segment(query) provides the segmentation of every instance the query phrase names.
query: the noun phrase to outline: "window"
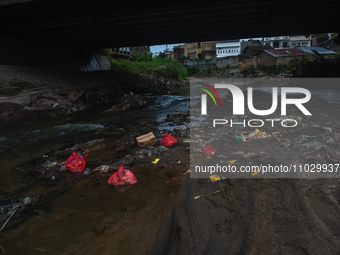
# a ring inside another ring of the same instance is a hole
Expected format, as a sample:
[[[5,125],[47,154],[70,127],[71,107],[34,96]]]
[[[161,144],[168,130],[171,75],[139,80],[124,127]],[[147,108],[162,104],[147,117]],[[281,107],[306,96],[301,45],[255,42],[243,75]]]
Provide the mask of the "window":
[[[265,46],[270,46],[270,43],[265,43]]]
[[[274,48],[279,48],[279,43],[280,45],[279,41],[274,41]]]
[[[288,42],[283,42],[283,47],[287,47],[286,48],[288,47]]]
[[[307,43],[302,43],[303,48],[304,47],[307,47]]]

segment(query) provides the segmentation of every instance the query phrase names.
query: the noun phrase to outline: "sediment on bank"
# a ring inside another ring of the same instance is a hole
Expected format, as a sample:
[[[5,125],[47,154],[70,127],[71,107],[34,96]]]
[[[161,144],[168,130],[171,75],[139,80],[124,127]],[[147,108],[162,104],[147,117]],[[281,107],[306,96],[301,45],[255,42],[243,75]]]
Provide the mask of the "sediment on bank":
[[[0,83],[0,123],[38,117],[51,116],[62,114],[70,114],[79,111],[101,107],[105,109],[112,109],[116,105],[116,111],[122,110],[123,111],[134,109],[148,105],[149,99],[143,95],[148,93],[157,94],[163,94],[170,90],[186,86],[187,82],[181,82],[170,79],[166,79],[150,74],[142,74],[129,70],[119,70],[88,72],[77,72],[32,68],[8,66],[2,66],[0,69],[1,78]]]

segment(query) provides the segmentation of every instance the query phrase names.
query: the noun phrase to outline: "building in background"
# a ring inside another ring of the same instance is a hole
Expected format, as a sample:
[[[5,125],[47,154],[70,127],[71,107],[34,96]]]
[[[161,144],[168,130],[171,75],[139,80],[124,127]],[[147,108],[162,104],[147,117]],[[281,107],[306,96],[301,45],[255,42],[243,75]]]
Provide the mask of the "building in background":
[[[329,35],[325,33],[326,34],[313,34],[311,35],[312,41],[311,46],[314,47],[319,47],[321,44],[329,39]]]
[[[236,56],[240,54],[241,52],[241,44],[240,40],[225,40],[223,41],[217,41],[216,46],[216,54],[217,58],[223,57]]]
[[[270,49],[274,49],[270,46],[266,45],[262,46],[264,45],[259,45],[255,46],[248,46],[241,52],[247,54],[248,56],[253,57],[260,53],[264,50]]]
[[[320,47],[298,47],[297,49],[304,52],[309,54],[310,55],[317,55],[317,53],[321,55],[327,56],[336,54],[337,53],[331,50]]]
[[[242,53],[247,46],[262,46],[262,40],[258,39],[242,39],[240,40],[241,42],[241,49],[240,53]]]
[[[278,69],[278,66],[282,64],[287,65],[288,65],[289,61],[295,58],[296,57],[310,55],[307,53],[294,48],[291,48],[287,49],[270,49],[264,50],[260,53],[256,55],[256,59],[254,59],[254,64],[256,67],[265,66],[276,66]]]
[[[173,50],[174,54],[173,52],[174,59],[179,59],[179,57],[183,57],[184,56],[188,57],[193,60],[197,60],[198,59],[198,55],[199,53],[203,53],[207,60],[208,59],[214,59],[216,56],[216,41],[207,41],[205,42],[186,43],[185,45],[174,46]]]
[[[330,50],[334,51],[335,52],[340,52],[340,45],[339,45],[335,43],[335,39],[330,39],[320,44],[320,47]]]
[[[139,55],[145,52],[148,53],[150,53],[150,46],[140,46],[138,47],[128,47],[114,48],[108,49],[111,54],[115,57],[119,58],[120,57],[126,58],[133,57],[133,54],[135,54]]]
[[[311,47],[312,45],[312,35],[291,35],[290,38],[290,48],[295,48],[296,46],[307,47]]]
[[[275,49],[280,49],[289,48],[290,46],[290,36],[277,36],[275,37],[265,37],[262,43],[262,45],[265,45],[270,46]]]

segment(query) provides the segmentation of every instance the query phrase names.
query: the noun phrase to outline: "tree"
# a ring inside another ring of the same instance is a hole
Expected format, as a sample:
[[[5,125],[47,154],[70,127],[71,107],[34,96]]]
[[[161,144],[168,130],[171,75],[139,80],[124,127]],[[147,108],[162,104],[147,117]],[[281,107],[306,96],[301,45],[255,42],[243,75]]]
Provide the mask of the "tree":
[[[205,55],[203,54],[205,53],[198,53],[197,56],[198,56],[198,60],[202,61],[206,59]]]
[[[187,56],[179,56],[178,59],[178,61],[183,62],[185,60],[186,60],[191,58]]]
[[[160,52],[159,55],[160,58],[163,59],[167,57],[167,54],[165,53]]]
[[[333,33],[330,35],[331,39],[337,39],[338,37],[338,33]]]

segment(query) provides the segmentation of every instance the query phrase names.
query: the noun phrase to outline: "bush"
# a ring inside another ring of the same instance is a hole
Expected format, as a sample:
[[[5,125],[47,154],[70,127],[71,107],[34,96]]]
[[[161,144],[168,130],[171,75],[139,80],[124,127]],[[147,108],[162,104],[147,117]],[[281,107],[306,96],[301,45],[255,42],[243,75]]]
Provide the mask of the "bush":
[[[228,70],[230,68],[230,64],[227,64],[226,67]]]
[[[198,73],[199,69],[195,66],[197,65],[193,65],[192,67],[187,67],[187,72],[188,76],[190,76]]]
[[[311,60],[310,55],[294,59],[289,62],[288,69],[292,70],[293,75],[300,75],[304,77],[339,77],[340,61],[340,54],[336,54],[333,59],[322,59],[318,58]]]
[[[144,61],[132,61],[122,59],[118,59],[119,64],[113,69],[127,69],[135,71],[139,73],[145,72],[148,73],[153,73],[159,76],[165,77],[166,78],[170,78],[181,81],[184,79],[187,79],[188,75],[187,70],[182,64],[175,60],[169,57],[157,56],[153,57],[152,54],[140,54],[141,58],[138,60],[144,60]],[[145,60],[145,56],[147,59],[147,65]],[[162,68],[156,68],[158,67],[164,67]],[[149,57],[152,56],[152,59]]]
[[[197,56],[199,61],[202,61],[206,59],[205,55],[203,54],[205,53],[198,53]]]

